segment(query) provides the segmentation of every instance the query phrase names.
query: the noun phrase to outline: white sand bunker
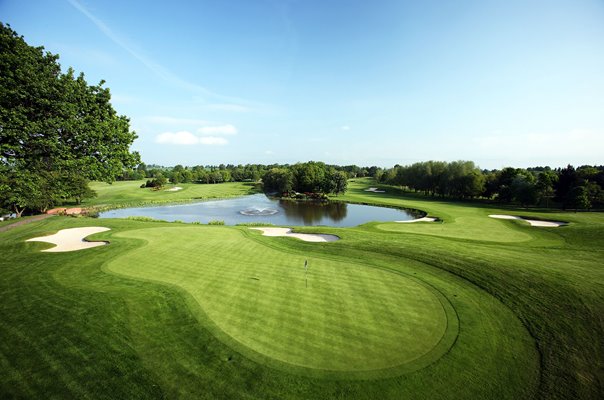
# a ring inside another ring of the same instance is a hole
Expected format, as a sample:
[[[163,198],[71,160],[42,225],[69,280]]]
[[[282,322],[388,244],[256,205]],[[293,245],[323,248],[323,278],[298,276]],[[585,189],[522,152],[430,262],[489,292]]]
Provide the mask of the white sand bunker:
[[[181,187],[176,186],[178,187],[173,187],[169,189],[166,189],[166,191],[178,191],[184,189]]]
[[[383,190],[378,190],[378,188],[372,187],[371,187],[367,189],[364,190],[368,192],[381,193],[385,193],[385,191]]]
[[[311,242],[331,242],[336,241],[340,239],[338,236],[326,234],[316,234],[296,233],[292,233],[290,228],[268,227],[260,227],[256,228],[249,228],[262,231],[264,236],[270,236],[274,237],[279,236],[292,237],[297,238],[304,241]]]
[[[48,252],[65,252],[86,249],[101,246],[109,243],[101,241],[97,242],[91,242],[83,240],[85,237],[93,234],[110,230],[109,228],[103,227],[86,227],[82,228],[75,228],[63,229],[52,235],[28,239],[27,241],[47,242],[57,245],[55,247],[41,251]]]
[[[527,219],[522,217],[509,215],[500,215],[494,214],[496,215],[489,215],[489,217],[499,219],[519,220],[523,220],[527,222],[532,226],[539,227],[557,227],[567,225],[567,222],[549,221],[535,220]]]
[[[423,218],[419,218],[411,220],[396,221],[394,222],[401,223],[406,223],[425,222],[434,222],[438,219],[437,218],[429,217],[421,217]]]

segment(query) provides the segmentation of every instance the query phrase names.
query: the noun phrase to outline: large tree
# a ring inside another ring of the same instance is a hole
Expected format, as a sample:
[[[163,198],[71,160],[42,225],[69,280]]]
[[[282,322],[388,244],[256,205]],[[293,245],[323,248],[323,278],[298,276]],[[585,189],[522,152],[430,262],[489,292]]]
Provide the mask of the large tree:
[[[292,173],[288,169],[280,168],[273,168],[263,175],[263,179],[262,177],[265,192],[284,193],[291,191],[293,186],[293,177]]]
[[[293,174],[294,186],[294,190],[301,192],[319,192],[323,191],[326,177],[326,166],[324,163],[311,161],[305,163],[298,163],[292,166],[291,170]]]
[[[126,168],[133,168],[139,162],[139,154],[130,152],[129,147],[137,136],[129,127],[128,117],[118,115],[111,105],[109,89],[103,87],[103,80],[97,85],[88,85],[83,74],[76,76],[71,68],[63,74],[57,56],[45,51],[43,47],[33,47],[8,26],[0,23],[0,172],[4,174],[0,196],[0,203],[11,208],[19,215],[25,208],[45,210],[66,194],[65,187],[82,187],[82,181],[91,179],[111,182]],[[91,193],[79,190],[75,197],[80,198]],[[77,177],[78,182],[69,185],[70,180]]]

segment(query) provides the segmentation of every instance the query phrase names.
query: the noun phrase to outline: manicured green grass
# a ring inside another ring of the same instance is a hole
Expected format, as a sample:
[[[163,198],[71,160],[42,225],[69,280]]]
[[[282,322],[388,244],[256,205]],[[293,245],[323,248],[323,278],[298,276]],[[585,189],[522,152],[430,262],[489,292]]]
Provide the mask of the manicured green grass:
[[[399,367],[414,362],[431,352],[441,341],[449,325],[452,331],[457,325],[457,318],[449,304],[441,304],[447,300],[431,287],[407,275],[397,274],[355,263],[282,252],[243,237],[240,231],[229,229],[186,228],[180,227],[170,228],[160,227],[125,232],[113,236],[146,240],[146,245],[108,264],[107,270],[133,277],[168,283],[180,287],[192,296],[223,337],[230,338],[251,356],[256,352],[268,359],[305,368],[335,371],[362,371]],[[305,281],[304,262],[310,262],[309,280]],[[152,269],[145,267],[148,258],[156,260]],[[447,351],[451,343],[450,339],[445,346],[440,346],[440,353]],[[448,335],[455,339],[457,331]]]
[[[97,193],[96,197],[84,201],[82,206],[106,206],[111,207],[128,205],[133,206],[164,203],[223,198],[241,196],[258,192],[256,184],[248,182],[232,182],[217,184],[202,184],[184,183],[176,185],[167,185],[161,190],[154,190],[150,188],[140,188],[141,184],[146,183],[145,179],[138,181],[118,181],[111,184],[100,182],[91,182],[90,187]],[[178,186],[183,190],[173,191],[168,190]]]
[[[265,237],[246,227],[209,226],[140,221],[55,217],[0,233],[0,291],[2,298],[0,317],[0,398],[141,398],[446,399],[600,398],[602,394],[602,333],[604,329],[604,213],[548,213],[410,198],[389,187],[382,194],[363,192],[372,182],[363,180],[351,183],[347,200],[423,209],[445,223],[396,224],[376,222],[349,229],[306,227],[299,231],[331,233],[342,237],[338,242],[316,244],[289,238]],[[91,238],[110,241],[110,245],[71,253],[40,253],[48,244],[24,240],[74,226],[106,226],[112,229]],[[534,228],[521,221],[492,220],[486,216],[493,213],[534,216],[572,222],[561,228]],[[309,260],[308,288],[304,279],[304,260]]]

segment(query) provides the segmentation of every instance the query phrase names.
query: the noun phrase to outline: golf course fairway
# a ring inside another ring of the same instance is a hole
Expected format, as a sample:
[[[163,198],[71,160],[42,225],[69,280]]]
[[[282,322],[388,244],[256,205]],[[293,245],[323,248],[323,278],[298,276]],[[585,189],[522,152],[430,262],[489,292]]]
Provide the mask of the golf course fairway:
[[[54,217],[38,220],[0,232],[0,292],[3,296],[0,311],[0,393],[4,398],[279,399],[533,399],[598,398],[603,296],[604,214],[527,211],[476,204],[438,201],[406,195],[391,187],[379,187],[385,192],[365,192],[373,182],[358,180],[340,200],[421,209],[440,221],[408,224],[382,221],[351,228],[295,227],[294,232],[337,235],[335,242],[307,242],[291,237],[272,237],[246,226],[220,226],[133,220]],[[69,228],[107,228],[84,239],[109,243],[103,246],[64,252],[43,252],[54,244],[28,241]],[[533,227],[521,220],[499,220],[487,217],[493,213],[569,222],[567,226],[552,228]]]

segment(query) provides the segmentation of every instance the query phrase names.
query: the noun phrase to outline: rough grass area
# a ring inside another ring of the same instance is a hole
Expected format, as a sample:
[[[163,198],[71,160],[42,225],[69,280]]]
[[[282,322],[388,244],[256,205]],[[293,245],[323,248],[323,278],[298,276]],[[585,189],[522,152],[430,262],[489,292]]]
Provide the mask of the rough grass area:
[[[604,329],[604,213],[551,213],[551,219],[571,222],[567,227],[535,229],[522,221],[493,220],[487,214],[511,212],[497,208],[406,197],[388,186],[385,193],[365,193],[369,181],[356,181],[343,199],[422,209],[445,222],[405,224],[375,222],[354,228],[297,227],[299,232],[336,234],[342,240],[330,243],[309,243],[289,238],[266,237],[248,228],[119,220],[55,217],[0,232],[0,371],[0,398],[121,398],[430,399],[599,399],[602,394],[602,333]],[[110,241],[110,245],[69,253],[41,253],[51,245],[24,240],[77,226],[105,226],[112,229],[89,238]],[[550,213],[512,209],[513,214],[550,219]],[[304,276],[304,260],[309,260],[308,288]]]

